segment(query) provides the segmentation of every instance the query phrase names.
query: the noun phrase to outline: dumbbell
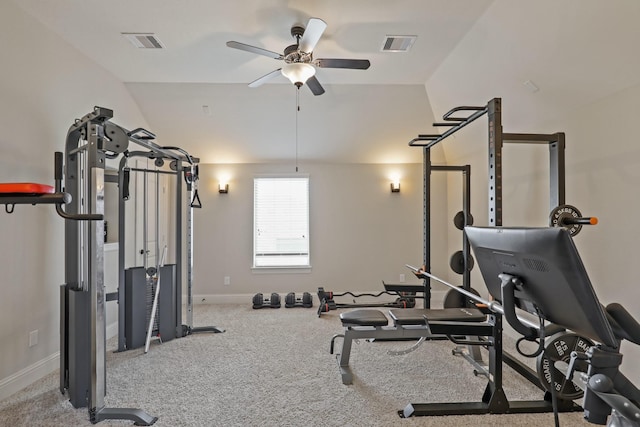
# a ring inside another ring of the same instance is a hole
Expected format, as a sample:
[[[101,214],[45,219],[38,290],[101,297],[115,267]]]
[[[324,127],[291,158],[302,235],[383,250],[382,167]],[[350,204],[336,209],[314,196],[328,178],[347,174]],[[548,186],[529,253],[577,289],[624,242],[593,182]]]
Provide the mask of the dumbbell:
[[[329,300],[333,301],[333,292],[331,291],[325,291],[323,287],[319,287],[317,292],[318,298],[321,301],[325,300],[329,301]]]
[[[269,298],[265,298],[262,293],[256,293],[253,298],[253,309],[270,308],[280,308],[281,306],[280,295],[276,293],[272,293]]]
[[[296,298],[295,293],[291,292],[286,295],[285,300],[285,308],[300,307],[309,308],[313,306],[313,300],[311,294],[308,292],[304,292],[301,298]]]

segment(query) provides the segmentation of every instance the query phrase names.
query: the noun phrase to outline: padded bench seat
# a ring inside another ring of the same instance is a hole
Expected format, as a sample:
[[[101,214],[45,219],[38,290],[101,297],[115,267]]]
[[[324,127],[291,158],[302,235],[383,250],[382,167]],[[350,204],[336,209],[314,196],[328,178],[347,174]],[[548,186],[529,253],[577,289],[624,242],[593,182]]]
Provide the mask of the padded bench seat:
[[[475,322],[481,322],[486,319],[486,315],[479,310],[474,308],[445,308],[443,309],[395,309],[389,310],[389,314],[394,321],[396,325],[426,325],[427,319],[430,321]]]
[[[388,325],[388,319],[381,311],[368,309],[360,309],[347,312],[340,313],[340,318],[343,326],[369,326],[376,327]]]

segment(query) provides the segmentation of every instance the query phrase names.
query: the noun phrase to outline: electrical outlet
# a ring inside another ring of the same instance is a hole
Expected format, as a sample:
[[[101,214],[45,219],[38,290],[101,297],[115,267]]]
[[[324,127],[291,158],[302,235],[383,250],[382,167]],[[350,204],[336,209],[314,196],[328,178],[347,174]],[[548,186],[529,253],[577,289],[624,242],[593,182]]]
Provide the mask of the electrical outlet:
[[[224,285],[230,285],[230,276],[224,276]]]
[[[38,344],[38,330],[34,330],[29,333],[29,347],[32,347]]]
[[[400,273],[399,278],[400,283],[405,283],[406,277],[405,279],[405,274],[401,274]]]

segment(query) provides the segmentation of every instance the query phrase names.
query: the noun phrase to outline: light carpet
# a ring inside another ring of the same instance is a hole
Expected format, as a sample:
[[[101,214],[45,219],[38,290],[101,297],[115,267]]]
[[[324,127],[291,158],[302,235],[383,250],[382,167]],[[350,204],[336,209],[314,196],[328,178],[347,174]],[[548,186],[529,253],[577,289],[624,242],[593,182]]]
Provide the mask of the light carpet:
[[[342,331],[337,310],[317,317],[315,308],[271,309],[254,310],[247,305],[196,305],[194,312],[195,326],[218,326],[227,330],[222,334],[201,333],[163,343],[153,341],[147,355],[141,349],[115,353],[115,339],[108,341],[106,407],[137,407],[158,418],[157,426],[454,426],[553,426],[553,414],[522,414],[401,418],[396,413],[410,403],[465,401],[481,401],[487,379],[473,374],[473,368],[464,359],[451,355],[453,344],[446,341],[428,342],[416,351],[402,356],[390,356],[386,352],[408,348],[413,342],[361,342],[353,347],[350,359],[355,381],[350,387],[342,384],[335,356],[328,354],[331,336]],[[58,390],[58,372],[54,372],[18,393],[0,402],[0,426],[90,426],[87,408],[75,409]],[[506,366],[504,372],[504,387],[509,400],[541,399],[543,393]],[[560,414],[561,427],[588,425],[580,413]],[[101,421],[100,426],[133,425],[130,421]],[[338,350],[342,340],[337,340]]]

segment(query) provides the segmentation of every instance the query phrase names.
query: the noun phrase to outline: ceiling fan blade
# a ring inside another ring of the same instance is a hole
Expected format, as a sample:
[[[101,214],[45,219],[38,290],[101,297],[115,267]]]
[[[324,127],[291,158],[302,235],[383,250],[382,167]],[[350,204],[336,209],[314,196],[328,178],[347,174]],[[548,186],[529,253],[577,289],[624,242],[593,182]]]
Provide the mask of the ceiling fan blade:
[[[254,88],[259,86],[278,75],[281,74],[281,69],[277,69],[257,79],[249,84],[249,87]]]
[[[327,24],[322,20],[318,18],[310,18],[303,35],[299,43],[299,50],[306,53],[311,53],[315,47],[321,37],[327,26]]]
[[[326,91],[324,89],[315,76],[311,76],[307,81],[306,84],[312,92],[313,94],[317,96],[322,94]]]
[[[335,68],[356,69],[367,70],[370,66],[370,60],[348,59],[330,59],[324,58],[322,59],[318,59],[314,61],[317,66],[321,68]]]
[[[281,54],[271,51],[257,47],[238,42],[234,41],[228,41],[226,44],[228,47],[246,51],[249,52],[266,56],[270,57],[274,59],[283,59],[283,56]]]

